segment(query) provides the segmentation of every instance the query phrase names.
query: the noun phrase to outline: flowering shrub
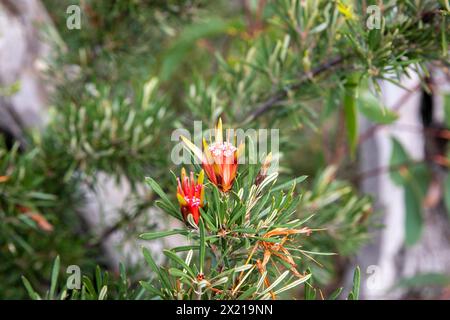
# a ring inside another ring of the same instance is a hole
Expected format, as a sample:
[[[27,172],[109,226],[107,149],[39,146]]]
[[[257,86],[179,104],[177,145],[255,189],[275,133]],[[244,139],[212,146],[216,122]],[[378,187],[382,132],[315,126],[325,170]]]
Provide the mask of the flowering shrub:
[[[331,283],[342,283],[352,257],[368,241],[372,210],[370,195],[362,195],[356,188],[375,172],[359,172],[358,146],[381,126],[395,124],[398,114],[382,105],[380,81],[397,83],[414,71],[427,76],[431,67],[448,67],[448,20],[450,9],[447,1],[346,1],[310,0],[242,1],[243,5],[230,5],[230,1],[183,0],[170,2],[137,0],[81,1],[82,28],[76,31],[67,29],[67,7],[74,5],[72,0],[42,0],[56,27],[55,59],[49,59],[45,73],[53,92],[48,124],[40,131],[27,133],[21,148],[7,137],[0,140],[0,298],[129,299],[162,298],[179,299],[246,299],[300,297],[298,288],[303,286],[305,299],[337,297],[341,290],[330,292]],[[223,132],[219,120],[214,139],[206,137],[198,147],[183,137],[183,142],[198,163],[183,170],[169,158],[173,130],[192,126],[192,118],[212,125],[220,115],[235,127],[280,129],[280,156],[268,154],[263,164],[240,164],[238,158],[251,148],[247,140],[245,147]],[[163,252],[166,259],[157,265],[151,257],[161,255],[159,250],[143,252],[151,268],[150,280],[138,281],[146,266],[142,262],[116,273],[104,247],[116,232],[122,232],[134,243],[142,232],[142,239],[150,240],[181,234],[187,243]],[[102,233],[87,228],[79,213],[90,205],[86,188],[97,194],[98,173],[131,183],[124,202],[112,213],[117,219],[99,213],[106,224]],[[407,244],[418,242],[422,229],[421,208],[425,194],[416,185],[416,170],[411,170],[411,179],[395,179],[404,189],[412,223],[404,223]],[[181,221],[179,229],[153,232],[158,223],[143,223],[139,217],[155,221],[155,204],[166,214]],[[80,289],[70,289],[57,277],[71,264],[79,266],[83,273]],[[392,167],[381,168],[395,178],[409,159],[398,143],[393,143]],[[361,132],[357,121],[363,116],[374,123],[367,132]],[[139,193],[143,177],[150,175],[147,181],[152,191],[147,197]],[[349,298],[358,298],[358,268]],[[379,20],[366,9],[380,4]],[[0,87],[1,100],[16,91]],[[279,174],[270,169],[271,160],[280,162]],[[96,264],[108,265],[109,274],[94,268]],[[179,183],[167,172],[181,172]]]
[[[304,180],[304,176],[287,182],[281,185],[277,184],[278,172],[270,172],[270,154],[262,165],[241,165],[238,171],[237,158],[238,149],[229,143],[222,140],[222,124],[220,119],[216,129],[216,142],[208,146],[205,141],[203,152],[184,137],[183,140],[194,155],[200,159],[209,179],[204,185],[204,170],[200,171],[196,182],[193,171],[188,178],[184,168],[178,181],[177,196],[180,207],[179,212],[155,180],[147,177],[147,183],[160,197],[159,206],[178,219],[187,222],[186,228],[165,231],[144,233],[140,237],[146,241],[178,234],[185,236],[188,244],[163,251],[170,262],[167,267],[157,265],[147,249],[143,251],[146,261],[158,278],[154,281],[140,283],[152,295],[165,299],[275,299],[285,292],[303,284],[311,278],[311,272],[302,261],[306,259],[314,260],[313,255],[327,254],[322,252],[315,252],[304,246],[305,238],[321,230],[308,227],[309,216],[305,219],[299,219],[294,215],[302,195],[296,192],[296,184]],[[179,253],[186,252],[182,258]]]

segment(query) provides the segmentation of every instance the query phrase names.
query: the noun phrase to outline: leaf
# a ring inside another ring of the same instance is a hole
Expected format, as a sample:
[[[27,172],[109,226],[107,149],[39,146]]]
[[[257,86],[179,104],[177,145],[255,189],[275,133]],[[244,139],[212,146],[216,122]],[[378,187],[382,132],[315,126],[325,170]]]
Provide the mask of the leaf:
[[[405,244],[410,246],[416,243],[420,238],[422,230],[422,223],[423,225],[421,209],[422,207],[421,197],[418,197],[416,191],[413,187],[409,185],[405,185],[404,190],[405,211],[406,215],[405,220]]]
[[[191,268],[187,265],[185,261],[180,258],[177,254],[169,250],[164,250],[163,253],[169,258],[181,266],[188,272],[191,277],[195,279],[196,278],[195,274]]]
[[[97,265],[96,267],[95,274],[95,278],[97,291],[99,291],[99,293],[102,286],[102,278],[100,266]]]
[[[155,203],[158,207],[162,209],[167,213],[173,217],[179,220],[182,220],[182,217],[179,210],[174,209],[173,205],[172,204],[168,204],[165,202],[157,200]]]
[[[356,100],[357,76],[354,74],[349,77],[345,86],[345,91],[343,100],[345,121],[346,125],[348,139],[349,143],[350,151],[353,157],[355,152],[357,143],[358,127],[358,120]]]
[[[199,255],[200,263],[199,261],[200,274],[203,274],[203,270],[204,266],[206,251],[205,229],[204,222],[203,224],[203,219],[200,219],[199,224],[200,238],[200,242],[199,247],[200,245]]]
[[[26,277],[22,276],[21,278],[24,285],[30,297],[31,298],[35,300],[41,300],[41,299],[38,293],[35,292],[30,283]]]
[[[142,248],[144,257],[148,265],[149,265],[153,272],[155,272],[158,276],[161,281],[164,285],[164,286],[168,288],[172,287],[170,285],[169,279],[164,275],[166,274],[162,273],[158,266],[156,264],[147,248],[144,247]]]
[[[87,276],[83,275],[82,280],[83,285],[82,290],[84,290],[85,293],[83,295],[85,298],[87,292],[88,295],[89,293],[89,299],[93,299],[97,296],[96,291],[94,287],[92,282]]]
[[[176,277],[181,278],[185,278],[189,280],[190,281],[194,281],[194,278],[191,277],[186,273],[179,269],[175,268],[170,268],[169,270],[169,274]]]
[[[441,27],[441,40],[442,56],[447,57],[448,53],[447,33],[448,32],[446,23],[446,19],[445,15],[442,16]],[[447,7],[448,5],[448,0],[447,1]],[[447,13],[448,15],[448,10]]]
[[[341,103],[342,99],[342,94],[343,90],[333,89],[335,90],[330,90],[326,99],[325,106],[324,111],[323,109],[322,119],[326,119],[333,113],[337,110]]]
[[[450,218],[450,174],[447,174],[447,175],[444,181],[444,201],[447,211],[448,216],[449,214],[449,220]]]
[[[139,281],[139,284],[147,291],[153,294],[158,296],[163,297],[160,291],[159,291],[155,288],[148,282],[143,281]]]
[[[359,266],[357,266],[354,272],[353,281],[353,285],[352,290],[350,293],[348,297],[348,300],[357,300],[359,299],[360,283],[360,270]]]
[[[251,297],[257,290],[257,288],[255,287],[250,287],[240,295],[237,299],[240,300],[246,300],[246,299]]]
[[[55,259],[52,271],[51,280],[51,284],[50,288],[49,297],[50,300],[54,299],[55,290],[56,290],[57,281],[59,273],[60,267],[60,259],[59,254]]]
[[[105,286],[107,285],[103,286],[99,294],[98,299],[99,300],[105,300],[107,295],[107,286]]]
[[[392,150],[390,162],[390,166],[396,168],[390,172],[390,176],[394,183],[404,188],[405,218],[405,241],[406,245],[410,246],[414,244],[420,239],[422,228],[422,200],[424,197],[428,188],[429,181],[428,172],[424,165],[406,166],[411,162],[409,156],[398,141],[393,138],[392,141]]]
[[[306,283],[304,287],[304,294],[305,300],[315,300],[316,298],[316,289],[312,286],[313,282],[312,276]],[[311,272],[309,268],[307,269],[307,273],[311,274]]]
[[[298,177],[282,184],[277,186],[271,189],[273,190],[270,191],[275,192],[280,190],[284,190],[302,182],[307,179],[308,176],[304,175],[299,177]]]
[[[341,287],[337,289],[329,296],[328,300],[336,300],[339,296],[343,290],[343,287]]]
[[[393,182],[398,185],[402,187],[405,183],[404,169],[408,170],[406,166],[410,162],[410,158],[406,151],[398,140],[392,137],[392,148],[390,160],[389,165],[392,169],[390,172],[390,177]]]
[[[28,195],[33,198],[41,200],[52,201],[56,200],[57,198],[55,195],[51,194],[44,193],[40,192],[30,192]]]
[[[145,181],[155,193],[157,193],[160,198],[162,199],[162,203],[167,210],[168,208],[167,212],[176,218],[182,220],[182,218],[180,212],[175,207],[161,188],[155,180],[150,177],[145,177]]]
[[[447,93],[443,95],[444,105],[444,118],[446,127],[450,127],[450,93]]]
[[[281,288],[274,292],[275,295],[281,294],[280,293],[291,289],[303,283],[309,279],[310,279],[311,275],[312,274],[309,274],[289,284],[284,287]]]
[[[281,283],[288,275],[290,271],[288,270],[287,270],[281,274],[274,282],[261,293],[258,297],[259,298],[263,297],[266,293],[270,292],[270,291]],[[305,281],[307,280],[306,278]]]
[[[369,94],[366,94],[358,98],[357,103],[358,101],[358,108],[365,117],[373,122],[381,124],[390,124],[398,119],[398,114],[388,109],[379,102],[374,96]]]
[[[154,232],[144,233],[138,236],[142,239],[145,240],[152,240],[165,237],[179,234],[180,235],[188,235],[189,233],[189,231],[188,230],[177,229],[173,230],[167,231]]]
[[[254,266],[251,264],[245,264],[234,268],[233,271],[234,272],[242,272],[250,269]]]
[[[415,288],[421,288],[425,286],[438,286],[442,287],[446,286],[450,284],[450,276],[445,274],[437,273],[421,273],[423,274],[418,274],[412,277],[404,278],[397,282],[396,287],[411,288],[417,287]]]

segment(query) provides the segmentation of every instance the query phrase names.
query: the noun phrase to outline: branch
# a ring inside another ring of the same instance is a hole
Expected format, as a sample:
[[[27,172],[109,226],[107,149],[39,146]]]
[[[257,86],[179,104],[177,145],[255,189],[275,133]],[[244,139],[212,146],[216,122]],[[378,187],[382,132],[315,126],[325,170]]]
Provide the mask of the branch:
[[[339,56],[335,58],[328,61],[323,64],[318,66],[311,71],[307,74],[302,75],[297,83],[293,85],[288,88],[281,90],[276,93],[271,97],[265,101],[256,106],[254,110],[246,117],[245,123],[249,123],[268,111],[278,103],[287,97],[288,90],[296,90],[300,88],[303,84],[312,78],[317,76],[324,72],[329,70],[338,65],[344,62],[348,57],[341,57]]]
[[[365,179],[378,176],[382,174],[386,174],[407,167],[418,165],[424,163],[423,160],[410,160],[394,165],[392,165],[382,166],[367,170],[359,173],[350,179],[354,182],[357,182]]]

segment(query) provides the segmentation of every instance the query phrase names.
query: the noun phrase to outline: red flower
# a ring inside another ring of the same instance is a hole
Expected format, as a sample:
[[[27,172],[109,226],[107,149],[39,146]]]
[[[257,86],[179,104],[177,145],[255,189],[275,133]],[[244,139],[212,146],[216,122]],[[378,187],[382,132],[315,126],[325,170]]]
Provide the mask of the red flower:
[[[194,221],[198,226],[200,214],[199,208],[203,207],[204,203],[204,188],[203,184],[204,176],[204,171],[202,170],[198,176],[197,183],[195,180],[193,172],[190,172],[190,177],[187,176],[184,168],[182,168],[181,173],[181,179],[177,177],[177,197],[184,220],[187,221],[189,214],[191,214]]]
[[[183,136],[181,137],[183,141],[194,154],[198,158],[201,160],[203,168],[211,182],[218,186],[221,191],[226,192],[231,189],[237,174],[238,158],[243,149],[243,143],[237,149],[229,140],[229,135],[227,135],[227,140],[223,142],[222,123],[221,119],[219,119],[216,129],[215,136],[215,141],[209,145],[204,138],[203,141],[203,152],[189,140]]]

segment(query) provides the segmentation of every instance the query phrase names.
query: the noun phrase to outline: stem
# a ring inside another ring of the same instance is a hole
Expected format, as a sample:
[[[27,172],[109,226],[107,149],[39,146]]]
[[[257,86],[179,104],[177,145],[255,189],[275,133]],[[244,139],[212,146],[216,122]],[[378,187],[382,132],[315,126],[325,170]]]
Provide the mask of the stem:
[[[288,90],[296,90],[300,88],[304,83],[308,81],[312,78],[337,66],[341,64],[350,56],[344,57],[339,56],[326,62],[313,69],[309,74],[303,75],[300,77],[299,81],[290,87],[279,91],[271,97],[254,108],[252,112],[246,117],[245,123],[249,123],[268,111],[278,103],[287,97],[288,93]]]

